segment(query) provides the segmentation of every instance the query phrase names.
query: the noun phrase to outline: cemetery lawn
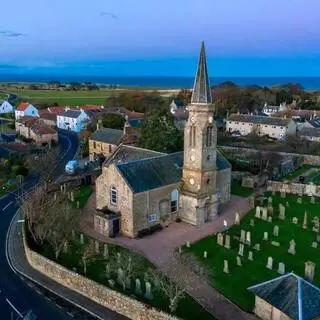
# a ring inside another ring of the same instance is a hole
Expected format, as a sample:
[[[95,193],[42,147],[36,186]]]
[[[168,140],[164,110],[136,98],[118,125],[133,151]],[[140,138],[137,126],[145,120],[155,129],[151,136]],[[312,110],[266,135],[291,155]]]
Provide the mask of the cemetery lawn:
[[[254,190],[250,188],[243,187],[240,185],[236,183],[232,183],[231,186],[231,194],[232,194],[243,197],[248,197],[252,194]]]
[[[93,189],[91,185],[87,185],[81,187],[75,191],[74,200],[76,200],[72,203],[76,206],[77,201],[79,201],[79,207],[80,209],[84,207],[85,206],[93,191]]]
[[[76,232],[75,239],[69,242],[67,254],[62,251],[57,261],[55,258],[55,254],[51,246],[46,243],[42,247],[38,247],[33,244],[30,236],[27,237],[31,248],[49,259],[56,262],[61,265],[84,276],[83,271],[82,257],[84,249],[91,239],[84,234],[84,244],[80,244],[80,234]],[[212,316],[199,305],[194,299],[187,295],[179,302],[176,314],[179,318],[189,320],[199,319],[204,320],[215,320]],[[103,244],[100,243],[100,254],[87,262],[87,270],[86,277],[96,282],[108,287],[108,283],[105,272],[105,267],[108,260],[103,257]],[[152,292],[154,296],[154,299],[150,301],[142,296],[137,296],[134,291],[134,280],[132,283],[132,290],[127,289],[124,293],[121,286],[116,283],[115,287],[112,289],[141,301],[156,308],[169,313],[169,300],[159,292],[152,286]],[[154,268],[154,267],[148,260],[134,252],[130,251],[131,256],[134,260],[136,256],[141,262],[139,269],[139,278],[141,281],[141,287],[143,292],[145,292],[145,285],[143,280],[145,273]],[[114,258],[118,252],[124,256],[129,250],[120,246],[108,244],[109,258]],[[117,275],[113,273],[111,279],[116,281]]]
[[[312,230],[312,218],[316,216],[320,216],[320,199],[316,199],[316,204],[310,204],[310,197],[302,197],[302,204],[297,204],[297,196],[291,195],[287,195],[285,199],[281,199],[279,193],[273,196],[273,206],[274,210],[272,222],[265,221],[260,219],[254,218],[255,213],[255,209],[251,210],[241,221],[241,225],[234,225],[223,234],[230,234],[231,250],[218,245],[216,236],[210,236],[203,239],[196,243],[192,244],[190,248],[184,248],[184,250],[190,251],[200,258],[201,262],[209,266],[212,270],[212,286],[214,287],[230,300],[246,311],[252,311],[254,306],[254,296],[246,290],[248,287],[271,279],[280,276],[277,272],[279,262],[285,263],[285,272],[293,272],[300,276],[304,276],[305,261],[311,261],[316,263],[315,281],[315,285],[320,286],[320,272],[316,272],[320,265],[320,247],[316,248],[311,247],[312,242],[316,240],[316,234]],[[251,231],[251,246],[245,244],[244,255],[242,258],[242,267],[236,265],[236,259],[239,248],[239,241],[233,237],[240,237],[240,230]],[[279,203],[286,205],[286,201],[290,202],[285,212],[286,218],[284,221],[278,219],[279,211]],[[288,253],[289,243],[293,238],[296,243],[296,255],[292,255]],[[306,232],[302,228],[303,220],[305,210],[308,214],[308,228]],[[223,273],[223,268],[224,260],[228,260],[230,274]],[[268,257],[273,257],[273,269],[270,270],[266,268]],[[273,236],[273,226],[279,225],[279,237]],[[263,241],[263,236],[264,232],[268,232],[269,236],[269,242]],[[253,247],[255,243],[260,243],[261,247],[261,251],[256,251]],[[253,261],[248,260],[248,251],[253,251]],[[278,241],[281,245],[278,247],[271,245],[271,241]],[[293,217],[298,217],[298,224],[296,225],[291,222]],[[254,219],[255,226],[250,226],[250,219]],[[207,259],[203,258],[203,251],[207,251]],[[271,196],[271,193],[265,193],[266,197]]]

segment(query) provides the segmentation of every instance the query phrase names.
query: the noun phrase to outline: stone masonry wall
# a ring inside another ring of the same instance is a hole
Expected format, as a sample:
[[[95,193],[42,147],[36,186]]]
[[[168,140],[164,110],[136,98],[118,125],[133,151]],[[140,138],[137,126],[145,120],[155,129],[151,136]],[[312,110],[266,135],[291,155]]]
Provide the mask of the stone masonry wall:
[[[50,260],[31,250],[26,243],[25,238],[24,239],[24,246],[27,259],[29,263],[33,268],[59,283],[83,295],[99,304],[124,316],[136,320],[179,320],[179,319],[164,312],[162,312],[148,305],[128,297],[122,294],[108,288],[67,269],[60,265]]]
[[[320,197],[320,186],[312,185],[314,184],[291,183],[287,183],[279,181],[275,181],[269,180],[267,183],[267,190],[269,191],[280,192],[284,192],[289,194],[293,194],[311,196]]]

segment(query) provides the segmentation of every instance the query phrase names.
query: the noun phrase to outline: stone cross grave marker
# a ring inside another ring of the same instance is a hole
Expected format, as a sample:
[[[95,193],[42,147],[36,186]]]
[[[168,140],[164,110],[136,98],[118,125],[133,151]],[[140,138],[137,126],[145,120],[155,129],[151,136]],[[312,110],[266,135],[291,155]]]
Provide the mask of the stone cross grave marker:
[[[315,263],[311,261],[307,261],[305,264],[305,277],[308,281],[312,282],[314,279],[315,274],[315,270],[316,264]]]
[[[263,220],[267,221],[268,217],[268,212],[266,207],[263,207],[262,210],[262,220]]]
[[[237,256],[236,259],[237,266],[242,266],[241,257],[239,256]]]
[[[223,234],[222,233],[218,233],[217,236],[217,244],[221,246],[223,246],[224,239],[223,238]]]
[[[240,242],[243,242],[244,243],[246,239],[245,236],[246,238],[246,231],[242,229],[240,232]]]
[[[260,206],[257,206],[256,209],[255,217],[259,219],[261,219],[261,213]]]
[[[238,255],[243,256],[244,254],[244,244],[240,243],[239,246],[239,250]]]
[[[250,251],[248,253],[248,260],[253,261],[253,253],[254,252]]]
[[[250,245],[251,245],[251,233],[252,232],[248,231],[246,233],[246,243]]]
[[[278,269],[278,271],[277,272],[282,275],[285,274],[285,264],[281,262],[279,262]]]
[[[224,263],[223,272],[229,274],[227,273],[231,273],[229,272],[229,268],[228,261],[226,260],[224,260]]]
[[[268,232],[264,232],[263,236],[263,240],[266,241],[268,241]]]
[[[272,257],[268,257],[266,268],[267,268],[271,270],[272,270],[273,266],[273,258]]]
[[[139,278],[136,278],[135,283],[135,294],[139,295],[139,296],[143,295],[143,293],[141,287],[141,282]]]
[[[240,223],[240,216],[238,212],[237,213],[236,211],[235,216],[234,224],[239,225]]]
[[[151,289],[151,284],[150,282],[146,282],[145,285],[146,290],[145,294],[145,298],[149,300],[153,300],[154,297],[153,296]]]
[[[228,249],[230,249],[231,248],[230,243],[230,235],[226,234],[225,239],[225,243],[224,247]]]
[[[289,250],[288,248],[288,253],[292,254],[293,255],[297,254],[296,253],[296,249],[295,248],[296,244],[294,240],[293,239],[290,241]]]
[[[273,229],[273,235],[277,237],[279,236],[279,226],[277,225],[275,225]]]

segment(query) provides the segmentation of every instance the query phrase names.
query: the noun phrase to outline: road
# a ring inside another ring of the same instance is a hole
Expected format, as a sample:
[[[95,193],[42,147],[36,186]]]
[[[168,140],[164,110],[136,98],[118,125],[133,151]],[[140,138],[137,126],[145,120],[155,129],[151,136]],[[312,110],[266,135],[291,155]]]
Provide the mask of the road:
[[[69,312],[71,307],[66,303],[62,306],[58,306],[53,300],[57,299],[49,295],[31,285],[28,281],[25,281],[11,270],[6,257],[6,234],[12,218],[18,209],[17,198],[17,193],[14,192],[0,198],[0,242],[2,246],[2,250],[0,250],[0,318],[4,320],[11,319],[12,308],[9,306],[8,300],[21,312],[25,312],[32,309],[39,319],[53,320],[62,319],[75,319]],[[59,140],[61,148],[61,160],[60,164],[62,169],[67,161],[73,158],[78,148],[78,140],[76,136],[71,134],[59,133]],[[35,178],[26,179],[23,189],[27,190],[37,182]],[[77,319],[93,319],[83,312],[77,314],[76,319]]]

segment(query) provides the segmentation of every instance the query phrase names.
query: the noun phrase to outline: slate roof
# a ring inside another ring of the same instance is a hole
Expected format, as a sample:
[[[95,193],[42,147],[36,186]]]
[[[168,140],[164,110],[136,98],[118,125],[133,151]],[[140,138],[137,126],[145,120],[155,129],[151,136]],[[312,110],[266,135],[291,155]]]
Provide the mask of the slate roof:
[[[123,131],[109,128],[102,128],[98,130],[97,130],[91,135],[90,140],[103,142],[116,145],[119,144],[123,135]]]
[[[249,123],[259,124],[266,125],[283,126],[287,126],[291,120],[292,119],[287,118],[273,117],[268,117],[252,115],[238,114],[231,114],[228,119],[228,121],[244,122]]]
[[[140,128],[143,122],[143,119],[128,119],[127,121],[130,126],[131,127],[136,128]]]
[[[20,103],[20,104],[17,108],[16,110],[18,111],[22,111],[26,110],[29,105],[29,103]]]
[[[183,152],[177,152],[177,153],[161,155],[161,156],[137,160],[118,164],[117,167],[121,174],[130,186],[134,193],[138,193],[168,185],[180,182],[182,178],[183,158]],[[217,170],[222,170],[230,167],[229,162],[217,151]]]
[[[299,132],[299,133],[301,136],[316,137],[320,137],[320,128],[302,128]]]
[[[70,118],[75,118],[75,119],[79,117],[81,113],[81,111],[79,110],[73,110],[69,109],[71,110],[62,110],[59,114],[59,116]]]
[[[310,320],[320,316],[320,289],[302,278],[293,273],[289,273],[274,279],[248,288],[248,290],[281,311],[294,320]]]
[[[315,128],[320,128],[320,118],[316,118],[311,120],[308,122]]]

